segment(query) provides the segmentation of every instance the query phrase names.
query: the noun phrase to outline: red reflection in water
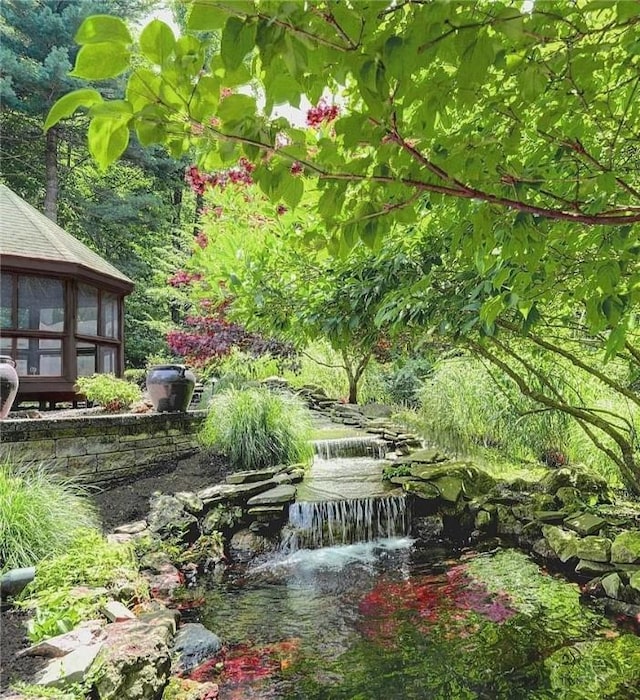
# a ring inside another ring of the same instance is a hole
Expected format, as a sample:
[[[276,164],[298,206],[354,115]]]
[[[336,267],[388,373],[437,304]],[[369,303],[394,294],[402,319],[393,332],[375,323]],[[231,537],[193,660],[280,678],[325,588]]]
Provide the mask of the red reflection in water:
[[[271,644],[256,646],[244,644],[225,650],[218,656],[202,664],[189,675],[190,679],[202,682],[216,680],[226,687],[243,686],[270,677],[279,672],[287,669],[293,663],[299,652],[300,639],[290,639]]]
[[[516,614],[506,593],[490,594],[482,583],[474,580],[469,576],[463,564],[453,568],[443,575],[426,575],[399,582],[383,580],[360,601],[359,610],[363,618],[362,631],[368,638],[389,644],[394,642],[402,622],[409,622],[423,632],[433,630],[436,625],[449,636],[466,637],[477,628],[473,624],[478,621],[471,613],[476,613],[493,622],[500,624]]]

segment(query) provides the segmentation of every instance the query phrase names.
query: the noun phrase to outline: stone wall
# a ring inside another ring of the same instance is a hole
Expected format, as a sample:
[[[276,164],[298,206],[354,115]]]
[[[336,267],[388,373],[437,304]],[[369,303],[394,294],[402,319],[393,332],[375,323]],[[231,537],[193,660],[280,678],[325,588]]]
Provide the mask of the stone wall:
[[[197,435],[207,412],[201,410],[185,413],[161,413],[110,415],[19,420],[5,420],[0,425],[0,458],[14,461],[43,462],[51,471],[83,481],[92,483],[111,480],[145,472],[155,465],[182,457],[194,451],[198,447]]]

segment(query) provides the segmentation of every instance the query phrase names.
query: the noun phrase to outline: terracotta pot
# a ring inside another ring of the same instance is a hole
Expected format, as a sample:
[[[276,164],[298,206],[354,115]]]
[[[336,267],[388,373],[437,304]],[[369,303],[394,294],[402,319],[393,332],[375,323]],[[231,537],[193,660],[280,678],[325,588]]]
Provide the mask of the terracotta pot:
[[[148,393],[155,410],[159,412],[185,412],[189,405],[193,394],[196,381],[195,375],[183,365],[159,365],[150,368],[147,374],[146,383]]]
[[[10,411],[18,391],[19,381],[15,366],[14,360],[9,356],[2,355],[0,358],[0,420],[5,419]]]

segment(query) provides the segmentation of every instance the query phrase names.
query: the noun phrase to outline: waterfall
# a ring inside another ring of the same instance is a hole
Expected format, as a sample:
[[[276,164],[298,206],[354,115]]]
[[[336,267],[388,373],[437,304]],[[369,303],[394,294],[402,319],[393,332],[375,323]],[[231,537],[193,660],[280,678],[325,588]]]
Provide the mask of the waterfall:
[[[408,535],[410,519],[404,494],[392,496],[323,501],[301,501],[291,504],[289,510],[289,521],[282,534],[281,549],[286,552],[292,552],[303,549],[372,541],[379,538],[387,538]]]
[[[338,439],[317,440],[313,442],[315,454],[321,458],[326,460],[333,459],[340,457],[352,457],[369,456],[379,459],[384,459],[387,448],[387,443],[378,437],[364,436]]]

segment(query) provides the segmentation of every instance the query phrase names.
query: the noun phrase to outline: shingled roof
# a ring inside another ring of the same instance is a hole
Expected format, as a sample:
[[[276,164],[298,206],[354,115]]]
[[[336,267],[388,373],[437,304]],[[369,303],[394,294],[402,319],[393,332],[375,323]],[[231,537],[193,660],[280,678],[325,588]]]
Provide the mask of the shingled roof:
[[[0,253],[1,257],[10,256],[11,260],[24,259],[25,265],[31,260],[44,260],[73,267],[79,266],[93,273],[113,279],[132,287],[133,283],[129,278],[100,256],[26,202],[5,185],[0,184]]]

